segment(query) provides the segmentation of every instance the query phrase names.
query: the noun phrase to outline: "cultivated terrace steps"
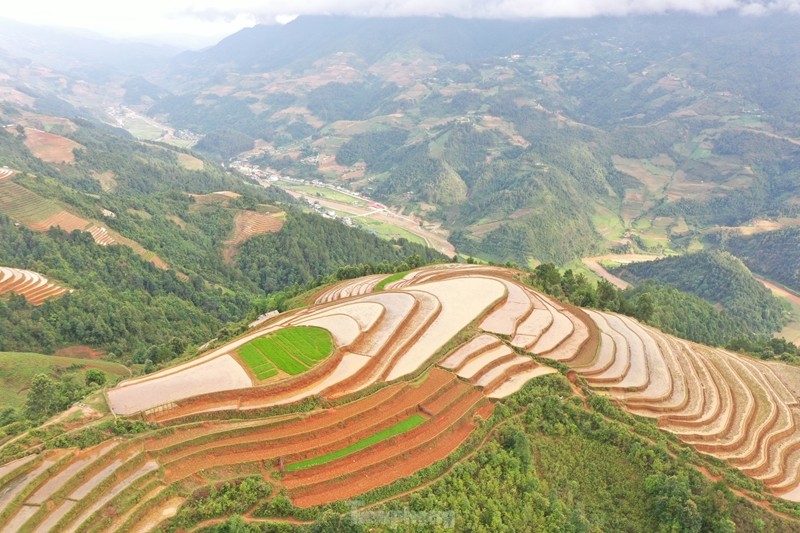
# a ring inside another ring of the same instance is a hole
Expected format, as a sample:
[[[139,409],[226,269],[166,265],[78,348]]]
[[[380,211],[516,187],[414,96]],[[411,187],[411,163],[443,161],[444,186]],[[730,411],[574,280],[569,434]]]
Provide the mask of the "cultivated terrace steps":
[[[634,413],[658,419],[659,427],[671,432],[700,451],[727,461],[748,475],[760,480],[777,495],[797,499],[800,463],[800,406],[796,398],[770,365],[745,356],[676,339],[627,317],[599,311],[586,311],[600,331],[601,339],[595,364],[575,368],[594,387],[620,401],[623,406]]]
[[[67,292],[67,289],[61,287],[50,281],[42,275],[32,271],[7,267],[0,267],[0,296],[7,293],[13,293],[24,297],[30,303],[37,306],[49,299],[58,297]]]
[[[187,363],[121,384],[107,392],[114,413],[153,421],[164,427],[127,440],[112,440],[85,450],[49,450],[0,466],[0,531],[145,530],[159,523],[153,512],[177,501],[170,487],[209,483],[223,472],[244,471],[259,473],[283,487],[296,506],[309,507],[352,497],[410,476],[453,453],[492,411],[495,402],[520,390],[529,380],[556,370],[540,362],[550,359],[571,368],[599,393],[613,398],[632,413],[657,419],[659,426],[702,452],[723,459],[786,499],[800,500],[800,405],[779,368],[744,356],[676,339],[620,314],[575,308],[539,294],[518,281],[513,270],[477,265],[443,265],[418,269],[376,291],[385,274],[344,281],[322,291],[312,307],[280,314],[234,340]],[[303,374],[252,382],[236,355],[239,346],[279,328],[309,325],[326,328],[334,339],[335,353]],[[1,269],[2,287],[29,286],[35,277]],[[203,383],[219,384],[220,372],[242,376],[241,381],[222,389],[210,389]],[[315,398],[312,410],[296,405]],[[125,404],[132,396],[139,404]]]

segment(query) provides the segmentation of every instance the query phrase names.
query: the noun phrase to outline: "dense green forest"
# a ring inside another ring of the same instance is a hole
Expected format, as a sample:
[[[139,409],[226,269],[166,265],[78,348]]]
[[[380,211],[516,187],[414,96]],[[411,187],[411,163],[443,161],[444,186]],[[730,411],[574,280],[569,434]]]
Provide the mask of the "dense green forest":
[[[788,310],[785,304],[754,278],[748,269],[742,262],[726,252],[711,251],[664,258],[656,261],[633,263],[610,269],[614,274],[635,284],[649,279],[697,296],[713,304],[718,304],[741,336],[768,336],[781,329],[787,320]],[[692,327],[704,327],[701,323]]]
[[[795,291],[800,293],[800,228],[786,228],[780,230],[748,236],[733,236],[721,243],[729,252],[738,257],[753,271],[778,282]]]
[[[338,222],[315,215],[292,210],[286,223],[280,232],[251,238],[243,245],[237,260],[238,266],[244,274],[257,283],[263,291],[272,292],[294,285],[305,285],[320,277],[333,273],[338,269],[349,265],[389,263],[399,262],[414,256],[416,266],[447,259],[443,255],[427,247],[401,239],[393,242],[388,242],[368,233],[348,227]]]
[[[188,343],[201,343],[213,337],[222,324],[240,319],[248,312],[249,299],[247,291],[224,291],[207,287],[202,280],[183,281],[172,271],[163,271],[137,255],[126,246],[98,246],[87,232],[68,233],[57,229],[36,233],[16,225],[5,216],[0,216],[0,264],[38,271],[76,291],[59,299],[48,301],[39,307],[32,307],[22,298],[0,299],[0,351],[27,351],[48,353],[71,344],[86,344],[112,352],[123,361],[144,363],[145,350],[154,345],[172,344],[177,348],[171,355],[180,354]]]

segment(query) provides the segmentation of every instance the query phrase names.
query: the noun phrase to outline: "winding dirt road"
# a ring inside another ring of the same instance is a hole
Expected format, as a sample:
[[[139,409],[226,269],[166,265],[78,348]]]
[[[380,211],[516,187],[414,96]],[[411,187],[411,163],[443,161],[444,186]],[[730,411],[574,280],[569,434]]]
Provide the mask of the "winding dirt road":
[[[631,284],[616,276],[607,271],[601,264],[601,261],[612,261],[622,263],[646,262],[662,258],[662,256],[647,255],[641,254],[608,254],[608,255],[584,258],[582,260],[583,264],[588,267],[591,271],[620,289],[625,289],[631,286]]]

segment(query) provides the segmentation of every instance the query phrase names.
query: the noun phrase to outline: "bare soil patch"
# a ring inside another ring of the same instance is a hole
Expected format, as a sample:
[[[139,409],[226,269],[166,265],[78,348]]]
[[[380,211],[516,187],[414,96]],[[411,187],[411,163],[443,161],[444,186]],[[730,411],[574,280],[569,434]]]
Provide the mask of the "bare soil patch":
[[[253,211],[239,211],[235,217],[234,222],[234,229],[232,237],[224,243],[225,246],[223,254],[226,260],[230,261],[235,254],[238,245],[255,236],[279,231],[285,223],[284,219],[278,217],[274,214],[266,214]]]
[[[85,345],[75,345],[58,349],[60,350],[55,351],[53,355],[60,356],[95,360],[102,359],[106,354],[104,351],[96,350],[89,346]]]
[[[24,143],[31,151],[35,156],[46,162],[53,163],[65,163],[69,164],[74,163],[74,158],[73,149],[85,147],[67,138],[40,130],[31,128],[25,128],[26,137]]]

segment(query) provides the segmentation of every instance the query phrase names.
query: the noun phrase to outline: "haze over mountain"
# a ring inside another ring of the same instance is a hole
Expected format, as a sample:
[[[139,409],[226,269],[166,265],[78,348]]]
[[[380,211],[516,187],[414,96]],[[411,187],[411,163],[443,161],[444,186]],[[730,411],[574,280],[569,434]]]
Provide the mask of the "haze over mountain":
[[[68,4],[49,0],[32,0],[8,5],[4,11],[6,17],[31,24],[88,29],[112,37],[137,37],[145,41],[159,34],[184,34],[206,39],[208,44],[240,29],[258,24],[285,24],[300,15],[340,15],[366,17],[450,16],[480,19],[568,18],[685,13],[708,15],[731,13],[755,16],[783,13],[798,13],[800,9],[794,0],[657,0],[637,3],[620,0],[568,0],[556,2],[534,2],[499,0],[476,2],[465,0],[433,0],[425,2],[412,2],[392,0],[377,3],[366,0],[315,0],[301,3],[276,0],[261,1],[247,0],[231,0],[222,4],[205,0],[173,0],[169,2],[142,0],[136,4],[98,3],[91,0],[76,0]]]

